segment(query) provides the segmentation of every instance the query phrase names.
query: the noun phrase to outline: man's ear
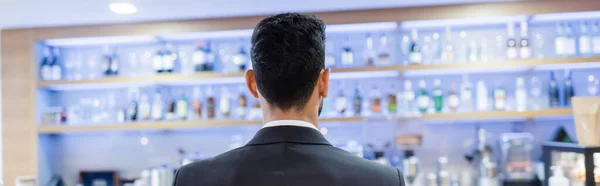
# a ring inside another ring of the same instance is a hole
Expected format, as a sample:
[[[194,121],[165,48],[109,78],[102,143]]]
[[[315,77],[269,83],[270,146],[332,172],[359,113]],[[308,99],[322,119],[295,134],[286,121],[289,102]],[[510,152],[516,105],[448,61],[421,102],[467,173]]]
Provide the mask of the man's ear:
[[[328,95],[329,81],[329,77],[331,69],[329,68],[322,70],[319,76],[318,83],[318,88],[319,94],[322,98],[326,98]]]
[[[252,95],[254,98],[258,98],[258,94],[256,81],[253,70],[250,69],[246,71],[245,76],[246,84],[249,91]]]

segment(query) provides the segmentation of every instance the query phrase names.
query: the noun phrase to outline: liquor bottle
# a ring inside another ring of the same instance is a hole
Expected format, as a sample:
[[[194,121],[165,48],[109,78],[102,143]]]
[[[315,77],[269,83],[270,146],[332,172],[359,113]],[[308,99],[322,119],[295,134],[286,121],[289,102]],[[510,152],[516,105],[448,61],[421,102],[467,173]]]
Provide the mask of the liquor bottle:
[[[423,43],[421,48],[421,52],[423,57],[422,64],[427,65],[432,64],[433,56],[432,56],[433,54],[431,50],[431,37],[429,36],[424,36],[423,39]]]
[[[231,116],[231,96],[228,90],[224,86],[221,90],[220,94],[221,94],[219,102],[219,109],[220,113],[223,118],[230,118]]]
[[[343,91],[343,86],[342,81],[338,81],[338,93],[336,98],[335,99],[335,109],[336,113],[342,116],[344,115],[347,105],[347,101]]]
[[[373,114],[377,114],[381,113],[382,109],[381,93],[378,88],[377,86],[373,86],[373,87],[370,94],[371,98],[371,111]]]
[[[165,50],[163,53],[161,57],[162,61],[162,66],[165,73],[172,73],[174,70],[175,64],[176,58],[177,60],[177,55],[173,52],[173,48],[172,44],[168,43],[166,44],[165,45]]]
[[[472,84],[469,80],[467,74],[464,74],[462,78],[462,82],[460,86],[460,95],[461,111],[466,112],[472,112],[474,106],[472,98],[473,91],[472,89],[473,85]]]
[[[464,31],[460,31],[462,32],[459,32],[460,39],[458,51],[456,52],[458,60],[457,58],[457,61],[460,63],[464,63],[468,62],[469,48],[469,43],[467,39],[467,33]]]
[[[215,119],[215,114],[216,116],[215,110],[216,104],[215,106],[215,101],[216,101],[214,97],[213,92],[211,87],[208,87],[207,90],[207,100],[206,104],[207,104],[206,108],[207,112],[207,118],[210,119]]]
[[[450,64],[454,63],[454,47],[452,41],[452,34],[451,29],[450,27],[446,27],[445,30],[445,41],[443,50],[442,59],[443,63]]]
[[[52,62],[50,63],[51,75],[51,79],[54,80],[58,80],[62,79],[62,68],[60,64],[60,53],[59,48],[55,47],[53,49],[53,53]]]
[[[506,48],[507,46],[506,53],[506,58],[510,60],[515,59],[518,57],[517,44],[515,37],[515,26],[514,22],[508,22],[507,27],[507,33],[508,33],[507,37],[507,41]]]
[[[433,96],[434,103],[434,107],[436,112],[440,113],[442,110],[444,105],[443,104],[443,91],[441,88],[441,80],[439,79],[435,79],[434,82],[434,87],[432,98]]]
[[[325,67],[329,68],[333,67],[337,64],[335,54],[333,50],[334,49],[334,45],[333,42],[329,41],[327,41],[326,46]]]
[[[460,103],[460,99],[457,93],[456,89],[456,85],[453,81],[450,85],[450,89],[448,95],[448,106],[451,112],[455,112],[458,110]]]
[[[367,34],[366,39],[366,47],[364,51],[365,61],[366,66],[374,66],[375,64],[376,53],[374,49],[373,48],[373,40],[370,34]]]
[[[49,47],[44,47],[42,50],[42,60],[40,66],[40,75],[39,75],[41,80],[52,80],[52,70],[51,65],[52,61]]]
[[[531,78],[530,85],[530,91],[532,98],[532,108],[533,110],[537,110],[541,109],[542,105],[542,101],[541,97],[542,91],[542,84],[539,77],[535,76]]]
[[[151,111],[151,116],[152,120],[158,121],[163,119],[163,107],[164,109],[163,103],[162,96],[159,90],[157,89],[153,97],[153,99]]]
[[[434,64],[438,64],[442,61],[441,56],[443,46],[441,42],[440,35],[439,33],[435,32],[432,36],[431,52],[432,54],[432,63]]]
[[[419,111],[422,113],[427,113],[430,105],[430,98],[429,93],[426,88],[426,83],[424,80],[420,80],[419,83],[419,94],[417,98],[418,106]]]
[[[166,114],[165,115],[165,120],[173,120],[177,119],[177,102],[174,94],[170,93],[169,92],[169,97]]]
[[[157,52],[152,56],[152,60],[153,68],[156,74],[157,73],[162,73],[164,72],[163,61],[163,54],[165,49],[164,46],[161,49],[157,50]]]
[[[113,92],[109,92],[107,98],[107,110],[106,117],[109,118],[105,121],[108,122],[116,122],[118,121],[117,114],[121,109],[117,107],[117,103],[116,98]],[[76,115],[74,110],[71,109],[73,108],[69,108],[69,111],[68,115],[70,116],[74,116]],[[73,124],[71,123],[75,122],[70,118],[74,118],[72,117],[69,118],[69,123]],[[123,115],[122,117],[124,118],[125,116]]]
[[[476,42],[473,40],[472,40],[469,47],[468,54],[468,60],[470,63],[474,63],[477,62],[479,55],[479,53]]]
[[[506,59],[506,42],[504,42],[504,39],[502,35],[498,34],[495,38],[495,54],[494,52],[495,61],[502,61]]]
[[[529,59],[531,56],[532,55],[530,43],[528,39],[528,24],[526,21],[522,21],[520,24],[521,35],[520,46],[519,54],[521,59]]]
[[[528,105],[527,98],[527,90],[525,86],[525,82],[524,78],[520,77],[519,76],[516,80],[515,98],[516,106],[516,110],[519,111],[524,111],[528,109],[527,106]]]
[[[393,114],[397,113],[397,101],[396,90],[394,84],[390,84],[390,88],[389,92],[387,96],[387,106],[388,114]]]
[[[342,65],[346,66],[350,66],[354,65],[354,54],[350,44],[350,40],[349,36],[346,36],[345,39],[345,45],[342,50],[341,57],[341,61]]]
[[[495,86],[493,93],[494,105],[494,110],[502,111],[506,110],[506,91],[505,89],[501,87],[499,82],[497,82],[496,81]]]
[[[556,81],[554,72],[551,72],[550,76],[549,91],[549,101],[550,107],[558,107],[560,103],[559,96],[558,86]]]
[[[353,104],[354,114],[357,116],[361,115],[362,111],[362,97],[360,93],[360,88],[359,84],[357,84],[354,93]]]
[[[569,25],[571,24],[566,23],[565,26],[565,40],[566,52],[566,56],[574,56],[576,53],[576,44],[575,39],[572,32],[572,27]]]
[[[245,49],[243,42],[241,42],[240,48],[238,51],[238,53],[233,56],[232,55],[232,60],[235,65],[236,65],[238,72],[245,72],[247,69],[247,67],[249,60],[248,54]],[[211,69],[212,71],[212,65],[214,62],[212,61],[207,64],[211,64],[210,70]],[[209,51],[210,53],[210,48]]]
[[[116,122],[119,123],[125,123],[126,119],[127,121],[126,111],[127,113],[127,108],[124,107],[121,103],[117,110],[116,115]]]
[[[596,95],[598,91],[598,85],[600,84],[600,80],[594,76],[593,75],[589,75],[588,78],[588,84],[587,89],[590,96],[596,96]]]
[[[381,65],[389,65],[390,63],[390,50],[388,44],[388,39],[386,35],[384,34],[383,33],[380,37],[380,47],[378,53],[378,64]]]
[[[556,55],[561,57],[565,55],[567,53],[566,50],[566,41],[564,28],[562,24],[562,23],[558,22],[556,28],[557,26],[555,41],[555,53]]]
[[[248,104],[247,103],[248,101],[245,93],[246,91],[245,87],[241,85],[238,88],[239,95],[238,98],[238,104],[236,110],[236,117],[240,119],[245,119],[247,114],[247,108]]]
[[[482,40],[481,43],[479,51],[479,60],[482,62],[488,62],[489,58],[489,52],[488,45],[486,40]]]
[[[477,110],[480,111],[486,111],[489,109],[488,102],[488,89],[483,80],[479,80],[477,83],[476,87],[477,97]]]
[[[127,113],[126,111],[128,121],[137,121],[138,119],[139,110],[138,109],[138,90],[134,89],[130,89],[129,92],[130,97],[129,98],[129,102],[127,106]]]
[[[188,119],[189,107],[188,101],[185,95],[185,91],[181,91],[180,98],[177,100],[176,107],[177,118],[180,120],[186,120]]]
[[[409,36],[405,35],[403,35],[401,41],[400,47],[401,51],[401,55],[402,65],[408,65],[409,63],[410,54],[411,46],[411,42]]]
[[[103,58],[101,70],[105,76],[112,76],[113,74],[111,68],[113,55],[112,54],[110,51],[110,47],[108,45],[104,45],[106,46],[103,46]]]
[[[564,103],[566,103],[562,106],[570,107],[571,105],[571,99],[574,95],[575,94],[571,77],[571,74],[569,70],[567,68],[564,72],[565,76],[564,85],[564,89],[565,93],[563,94],[564,96]]]
[[[579,54],[582,56],[589,56],[591,53],[591,38],[588,32],[588,27],[585,21],[582,21],[580,26],[579,45],[578,50],[579,48]]]
[[[207,71],[206,66],[207,68],[207,49],[204,45],[203,41],[198,41],[196,44],[196,49],[193,51],[192,56],[192,61],[194,65],[194,68],[196,72]]]
[[[592,36],[591,40],[592,47],[592,51],[594,55],[600,55],[600,28],[597,21],[594,21],[594,23],[592,23]]]
[[[411,114],[416,112],[417,111],[415,103],[415,93],[412,88],[412,82],[409,80],[405,80],[404,84],[403,99],[403,107],[402,105],[403,111],[407,114]]]
[[[413,29],[411,32],[411,42],[410,47],[409,60],[410,64],[422,64],[422,59],[421,48],[418,44],[417,42],[418,40],[418,33],[416,29]]]
[[[140,97],[139,108],[139,117],[141,121],[147,121],[151,119],[151,104],[150,106],[148,95],[144,94],[143,93]]]
[[[193,108],[192,116],[192,120],[200,120],[202,119],[203,105],[202,97],[200,88],[198,87],[194,87],[192,93],[192,110]]]

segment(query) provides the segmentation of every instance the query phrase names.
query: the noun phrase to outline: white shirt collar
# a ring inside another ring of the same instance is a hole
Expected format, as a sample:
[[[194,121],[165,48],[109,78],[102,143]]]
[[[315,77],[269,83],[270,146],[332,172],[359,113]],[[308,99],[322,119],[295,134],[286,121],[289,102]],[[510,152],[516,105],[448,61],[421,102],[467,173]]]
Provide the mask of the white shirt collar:
[[[292,126],[305,127],[312,128],[316,130],[318,130],[314,125],[308,122],[297,120],[278,120],[274,121],[271,121],[264,124],[262,128],[272,127],[281,126]]]

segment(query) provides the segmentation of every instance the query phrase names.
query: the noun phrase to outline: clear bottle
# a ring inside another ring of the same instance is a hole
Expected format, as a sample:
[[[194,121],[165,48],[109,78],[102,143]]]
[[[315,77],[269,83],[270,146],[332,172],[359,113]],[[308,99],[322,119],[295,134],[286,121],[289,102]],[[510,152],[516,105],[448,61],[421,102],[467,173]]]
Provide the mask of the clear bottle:
[[[237,68],[235,72],[244,72],[247,70],[247,66],[249,62],[249,57],[244,46],[243,42],[241,42],[240,45],[238,52],[232,56],[232,60],[234,64]],[[213,58],[213,60],[208,64],[212,64],[215,63]],[[210,70],[206,70],[208,71],[212,71],[213,65],[211,65]]]
[[[201,92],[200,87],[194,87],[192,91],[192,108],[193,110],[191,119],[194,120],[199,120],[203,119],[203,104]]]
[[[427,113],[430,105],[430,99],[429,93],[426,88],[426,83],[424,80],[420,80],[419,83],[419,94],[417,98],[417,101],[419,112],[423,113]]]
[[[106,122],[110,123],[112,122],[116,122],[118,121],[117,114],[121,109],[119,108],[117,108],[117,102],[114,93],[110,92],[107,97],[107,118],[108,118]],[[69,122],[72,122],[71,119],[74,114],[71,114],[70,112],[69,117]],[[122,118],[126,117],[123,114]]]
[[[443,98],[443,91],[441,88],[441,80],[439,79],[435,79],[434,82],[434,88],[432,97],[433,97],[434,104],[434,108],[436,112],[440,113],[442,110],[444,105],[442,104],[444,103]]]
[[[350,66],[354,65],[354,54],[351,45],[349,36],[346,36],[345,39],[345,45],[342,49],[341,58],[341,62],[343,66]]]
[[[588,26],[586,22],[584,21],[582,21],[580,27],[579,43],[578,47],[579,53],[581,56],[587,57],[591,55],[592,49],[591,40],[592,40],[590,35],[588,31]]]
[[[518,57],[517,42],[515,38],[515,26],[514,22],[509,22],[507,25],[507,30],[508,36],[507,34],[506,54],[506,58],[509,60],[515,59]]]
[[[571,25],[567,23],[565,25],[565,38],[566,52],[566,56],[571,57],[575,55],[577,46],[575,40],[575,38],[573,34]]]
[[[598,91],[598,87],[600,83],[600,80],[593,75],[589,75],[588,78],[588,87],[587,85],[588,94],[591,96],[596,96]]]
[[[471,82],[470,82],[467,74],[464,74],[462,78],[462,82],[460,86],[460,98],[461,108],[462,112],[473,112],[473,106],[474,108],[473,99],[473,86]]]
[[[556,35],[554,43],[555,47],[555,54],[560,57],[566,56],[567,52],[565,32],[565,29],[562,23],[558,22],[556,28]]]
[[[354,115],[356,116],[360,116],[362,113],[362,97],[360,91],[360,86],[358,83],[355,88],[353,102]]]
[[[551,72],[550,76],[549,91],[549,103],[550,107],[558,107],[560,104],[559,94],[558,87],[554,72]]]
[[[411,48],[411,44],[410,37],[406,35],[403,35],[401,41],[400,47],[401,49],[401,53],[402,65],[408,65],[409,63],[410,54]]]
[[[591,32],[592,37],[591,39],[592,51],[594,55],[600,55],[600,27],[598,22],[596,21],[594,21],[591,26],[592,34]]]
[[[541,33],[537,33],[536,35],[535,33],[535,43],[534,43],[536,47],[535,51],[536,57],[536,59],[541,60],[545,58],[545,48],[546,50],[545,42],[543,37],[544,37]]]
[[[496,83],[493,94],[494,102],[494,110],[501,111],[505,111],[506,109],[506,91],[505,89],[501,87],[500,82],[496,82]]]
[[[533,110],[539,110],[541,109],[543,104],[542,103],[541,95],[542,93],[542,84],[540,78],[536,76],[535,76],[531,78],[530,85],[530,91],[532,98],[531,97],[532,102],[531,107]]]
[[[382,102],[381,93],[377,86],[373,86],[373,87],[370,93],[371,101],[371,105],[370,103],[371,108],[371,112],[374,114],[380,114],[382,111]]]
[[[483,80],[479,80],[477,83],[476,87],[477,97],[477,110],[480,111],[486,111],[489,109],[488,102],[488,89],[484,81]]]
[[[245,90],[244,86],[240,85],[239,87],[238,85],[238,90],[239,94],[238,99],[238,103],[236,109],[236,117],[239,119],[245,119],[247,115],[248,100],[245,91],[246,93],[246,88]]]
[[[151,112],[151,119],[155,121],[158,121],[163,119],[164,105],[163,101],[162,96],[159,90],[157,89],[153,97]]]
[[[161,55],[163,71],[166,73],[170,73],[174,72],[175,62],[177,58],[177,55],[173,52],[174,50],[172,44],[168,43],[165,44],[165,49],[163,52],[162,57]]]
[[[231,116],[231,94],[230,94],[228,89],[224,87],[223,87],[220,92],[219,107],[220,115],[221,115],[223,119],[229,119]]]
[[[128,90],[129,94],[129,102],[127,105],[127,109],[126,113],[127,117],[127,121],[134,122],[138,120],[139,119],[138,114],[139,116],[138,103],[138,90],[133,88]]]
[[[51,77],[52,80],[61,80],[62,78],[62,67],[60,61],[60,52],[58,47],[54,47],[53,50],[53,57],[52,61],[50,65],[51,73],[52,74]]]
[[[460,63],[465,63],[469,61],[468,59],[469,51],[469,43],[467,39],[467,33],[464,31],[460,31],[462,32],[459,32],[460,39],[459,46],[460,46],[457,53],[458,61]]]
[[[390,51],[388,43],[388,38],[385,34],[381,34],[380,39],[380,47],[378,53],[378,64],[384,66],[386,65],[390,65]]]
[[[474,63],[477,62],[478,58],[479,57],[480,57],[476,42],[473,40],[472,40],[469,46],[468,55],[468,60],[470,63]]]
[[[452,34],[451,29],[450,27],[446,27],[445,30],[445,41],[443,49],[442,60],[442,62],[446,64],[450,64],[454,63],[454,57],[455,59],[454,50],[455,50],[452,41]]]
[[[209,119],[215,119],[216,112],[215,111],[216,108],[214,94],[212,88],[213,87],[208,87],[207,90],[207,99],[206,103],[207,117]]]
[[[437,64],[441,63],[442,58],[441,53],[442,55],[442,49],[443,47],[442,42],[440,38],[440,34],[436,32],[432,35],[431,51],[432,61],[433,64]]]
[[[147,94],[141,94],[140,98],[139,107],[139,117],[141,121],[147,121],[151,119],[151,106],[149,102],[149,99]]]
[[[365,64],[365,66],[375,66],[376,52],[374,49],[373,39],[370,34],[367,34],[366,39],[364,53],[365,60],[364,58]]]
[[[519,76],[516,80],[515,98],[517,111],[524,111],[528,109],[527,107],[528,103],[527,95],[527,89],[526,87],[524,78],[520,77]]]
[[[433,58],[433,52],[431,49],[431,37],[429,36],[425,36],[423,39],[423,44],[421,49],[423,56],[423,64],[427,65],[432,64]]]
[[[396,114],[398,110],[397,104],[398,102],[396,95],[397,92],[395,87],[394,84],[390,84],[390,86],[387,97],[387,108],[388,114]]]
[[[326,46],[326,47],[325,66],[328,68],[335,67],[336,63],[337,63],[337,59],[334,52],[334,46],[333,42],[329,41],[327,41]]]
[[[571,99],[575,94],[572,81],[571,74],[570,70],[566,69],[565,68],[564,75],[565,78],[564,83],[564,105],[562,106],[569,107],[571,106]]]
[[[498,61],[503,61],[505,58],[506,60],[506,42],[504,42],[504,39],[502,35],[498,34],[495,38],[495,60]]]
[[[521,59],[527,59],[531,58],[532,53],[530,43],[528,36],[528,24],[526,21],[522,21],[520,24],[521,35],[521,39],[519,43],[520,47],[519,54]]]
[[[193,51],[191,56],[193,64],[194,64],[194,70],[197,72],[205,71],[203,69],[204,66],[205,68],[207,61],[207,51],[205,47],[204,46],[204,42],[202,41],[197,41],[196,44],[196,49]]]
[[[107,76],[112,76],[113,74],[111,68],[113,60],[112,62],[113,55],[110,51],[110,47],[108,45],[104,45],[103,48],[103,57],[101,69],[104,75]]]
[[[153,68],[156,74],[165,72],[164,71],[163,62],[163,55],[165,50],[164,45],[161,49],[157,50],[153,56],[152,55],[152,60]]]
[[[39,74],[40,80],[52,80],[52,71],[51,64],[52,62],[50,48],[48,47],[44,47],[42,50],[42,60],[40,66],[40,70]]]
[[[456,83],[452,82],[450,85],[450,89],[448,93],[448,107],[451,112],[457,112],[460,105],[460,98],[456,90]]]
[[[189,106],[188,101],[185,95],[185,91],[181,91],[179,98],[177,101],[176,105],[176,109],[177,119],[180,120],[184,120],[182,121],[188,120],[189,112]]]
[[[404,84],[403,99],[403,109],[406,115],[407,114],[411,114],[416,112],[417,110],[415,104],[415,93],[413,90],[412,85],[412,81],[408,80],[405,80]]]
[[[344,114],[347,108],[347,99],[345,95],[344,96],[343,87],[344,89],[343,84],[341,80],[339,81],[338,82],[338,93],[335,99],[335,109],[336,113],[340,115],[340,116],[344,116]]]
[[[417,42],[418,42],[418,33],[416,29],[413,29],[411,32],[411,41],[410,47],[409,60],[410,64],[422,64],[422,60],[421,48]]]

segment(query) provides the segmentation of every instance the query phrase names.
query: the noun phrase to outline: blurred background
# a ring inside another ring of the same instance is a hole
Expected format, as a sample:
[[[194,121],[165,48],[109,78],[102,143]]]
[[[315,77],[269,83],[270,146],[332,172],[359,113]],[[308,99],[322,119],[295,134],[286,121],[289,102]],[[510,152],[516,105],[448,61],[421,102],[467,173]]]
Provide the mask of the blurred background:
[[[264,0],[252,1],[232,0],[214,1],[102,0],[86,2],[71,0],[46,1],[18,0],[0,0],[2,107],[2,158],[0,171],[5,185],[171,186],[174,171],[182,165],[208,158],[244,145],[261,127],[262,114],[258,101],[249,95],[244,85],[243,72],[251,67],[249,39],[255,24],[267,15],[284,12],[301,12],[316,15],[327,23],[326,66],[332,69],[329,97],[325,99],[319,129],[332,144],[358,156],[401,169],[409,186],[593,186],[600,182],[600,140],[598,128],[600,63],[600,1],[588,0],[493,1],[487,0],[427,0],[417,1],[363,0],[286,1]]]

